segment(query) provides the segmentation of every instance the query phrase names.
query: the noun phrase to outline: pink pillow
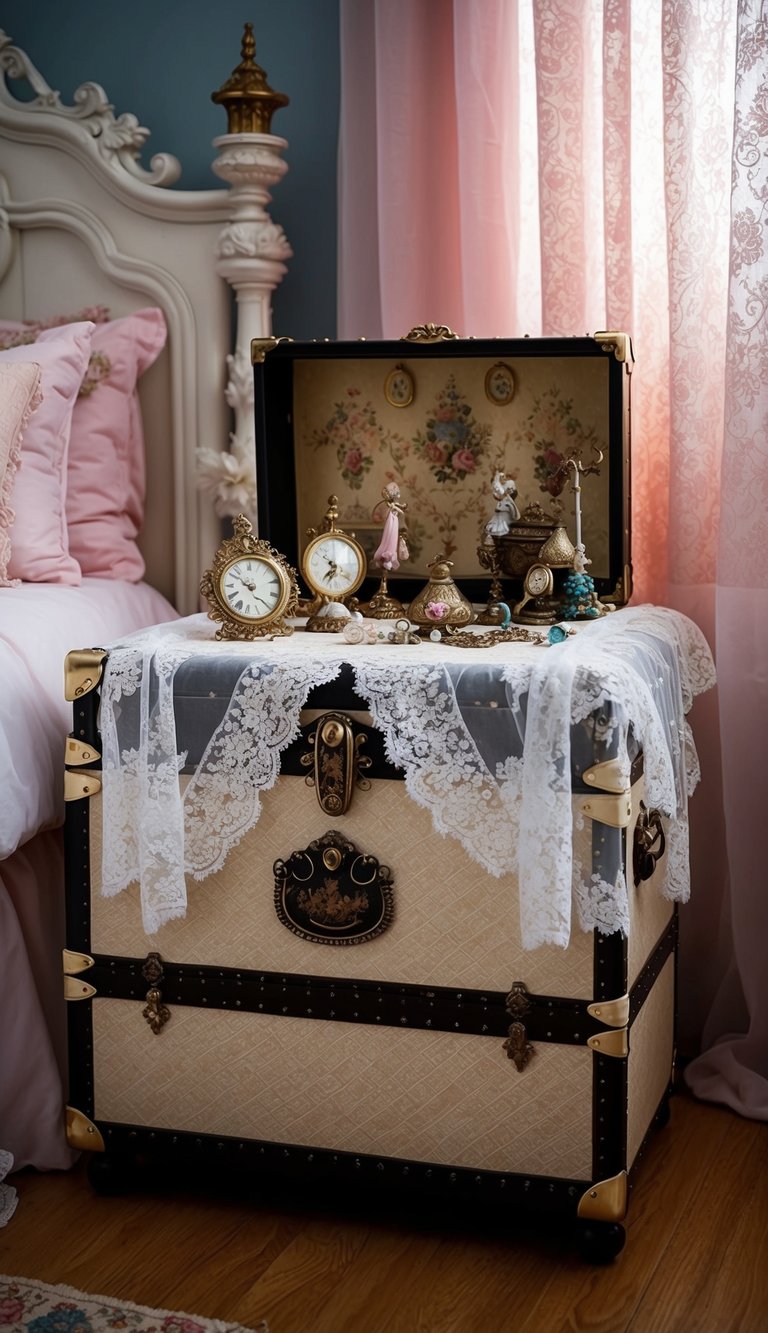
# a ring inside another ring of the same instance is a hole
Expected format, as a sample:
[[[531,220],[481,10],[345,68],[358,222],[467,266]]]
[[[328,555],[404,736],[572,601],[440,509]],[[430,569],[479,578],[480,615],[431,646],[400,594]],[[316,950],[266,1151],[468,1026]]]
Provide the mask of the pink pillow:
[[[153,364],[165,344],[167,334],[164,317],[160,309],[148,308],[111,322],[98,324],[92,334],[91,369],[74,409],[69,451],[66,504],[70,553],[77,559],[84,575],[133,581],[141,580],[146,566],[135,542],[142,523],[145,486],[144,440],[136,384],[140,375]]]
[[[38,364],[27,362],[18,365],[0,364],[0,586],[8,586],[7,567],[10,555],[10,531],[15,514],[10,505],[11,491],[20,460],[20,449],[23,432],[30,416],[41,401],[41,372]]]
[[[0,364],[38,363],[41,367],[43,399],[25,436],[20,464],[11,495],[11,502],[15,511],[10,562],[5,572],[6,578],[74,585],[81,583],[81,569],[69,552],[65,509],[67,457],[73,409],[90,357],[92,322],[81,322],[41,332],[33,347],[22,345],[0,352]]]

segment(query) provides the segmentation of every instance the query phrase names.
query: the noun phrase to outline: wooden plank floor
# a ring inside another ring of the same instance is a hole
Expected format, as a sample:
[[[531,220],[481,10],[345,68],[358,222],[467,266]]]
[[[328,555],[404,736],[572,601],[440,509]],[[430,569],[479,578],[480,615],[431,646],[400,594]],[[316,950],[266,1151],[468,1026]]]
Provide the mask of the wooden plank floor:
[[[19,1173],[14,1180],[20,1196],[17,1213],[0,1235],[0,1272],[66,1283],[93,1292],[251,1325],[266,1316],[272,1333],[556,1333],[566,1329],[595,1333],[768,1333],[768,1127],[681,1095],[673,1100],[671,1124],[650,1141],[629,1209],[627,1247],[614,1265],[590,1268],[577,1257],[563,1233],[512,1222],[505,1229],[427,1212],[325,1207],[268,1192],[256,1201],[190,1185],[171,1194],[159,1187],[119,1198],[96,1197],[81,1166],[66,1174]]]

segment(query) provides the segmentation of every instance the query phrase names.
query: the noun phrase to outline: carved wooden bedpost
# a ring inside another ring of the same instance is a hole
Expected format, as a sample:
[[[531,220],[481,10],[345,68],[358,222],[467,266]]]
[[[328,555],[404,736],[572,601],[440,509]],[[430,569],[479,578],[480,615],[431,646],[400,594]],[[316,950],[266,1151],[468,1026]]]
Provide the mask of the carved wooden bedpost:
[[[271,334],[271,295],[287,270],[284,262],[293,254],[281,227],[271,221],[267,208],[272,199],[268,189],[281,180],[288,168],[281,156],[288,141],[269,133],[274,111],[287,104],[288,97],[270,88],[264,71],[254,62],[255,46],[252,24],[246,23],[242,41],[241,62],[220,89],[211,98],[226,107],[229,132],[213,141],[219,153],[212,170],[230,185],[230,216],[220,233],[216,249],[218,273],[234,288],[237,301],[237,328],[234,354],[227,358],[229,378],[225,397],[235,416],[229,453],[207,449],[199,451],[200,484],[213,494],[215,511],[221,516],[244,512],[256,524],[256,491],[253,407],[253,378],[250,354],[251,339]]]

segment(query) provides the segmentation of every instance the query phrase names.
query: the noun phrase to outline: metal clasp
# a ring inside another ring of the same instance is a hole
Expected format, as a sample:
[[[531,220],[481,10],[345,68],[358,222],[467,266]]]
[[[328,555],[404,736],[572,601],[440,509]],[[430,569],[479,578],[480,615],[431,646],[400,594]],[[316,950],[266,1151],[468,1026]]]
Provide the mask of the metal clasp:
[[[535,1049],[532,1043],[528,1041],[526,1028],[521,1019],[532,1007],[525,984],[517,980],[512,985],[505,1001],[507,1014],[511,1020],[507,1036],[502,1048],[514,1063],[518,1072],[522,1072],[535,1054]]]
[[[654,873],[658,862],[664,856],[666,844],[661,812],[655,808],[648,810],[641,800],[639,814],[634,833],[633,856],[634,883],[636,888],[642,881],[650,879]]]
[[[165,1025],[171,1018],[170,1010],[162,1001],[162,993],[158,985],[164,980],[163,964],[161,956],[158,952],[149,952],[142,969],[142,975],[150,985],[145,997],[146,1003],[142,1011],[143,1016],[155,1035],[159,1035]]]
[[[300,758],[304,767],[312,766],[312,773],[307,776],[307,783],[315,787],[319,805],[325,813],[335,817],[345,814],[351,803],[355,781],[363,790],[371,785],[364,775],[365,770],[371,767],[371,759],[360,754],[360,749],[366,742],[366,735],[362,732],[355,736],[351,719],[342,713],[328,712],[319,719],[316,730],[308,737],[312,750]]]

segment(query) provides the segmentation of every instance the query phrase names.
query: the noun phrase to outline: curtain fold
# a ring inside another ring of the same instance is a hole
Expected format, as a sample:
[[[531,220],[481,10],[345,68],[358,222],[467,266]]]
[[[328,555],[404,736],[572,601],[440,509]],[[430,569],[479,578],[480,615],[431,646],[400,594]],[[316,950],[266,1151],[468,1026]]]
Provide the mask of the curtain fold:
[[[684,1047],[704,1037],[705,1051],[689,1069],[696,1092],[768,1119],[768,972],[759,956],[768,937],[759,825],[768,794],[764,773],[768,731],[768,421],[768,22],[757,0],[504,0],[341,0],[343,111],[340,160],[340,337],[398,336],[429,319],[469,336],[581,334],[601,328],[628,328],[634,342],[632,499],[634,599],[671,605],[695,619],[718,652],[719,698],[698,701],[693,720],[705,778],[692,804],[693,897],[682,916],[681,1027]]]

